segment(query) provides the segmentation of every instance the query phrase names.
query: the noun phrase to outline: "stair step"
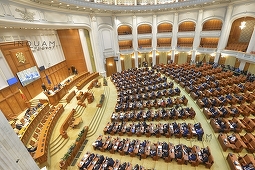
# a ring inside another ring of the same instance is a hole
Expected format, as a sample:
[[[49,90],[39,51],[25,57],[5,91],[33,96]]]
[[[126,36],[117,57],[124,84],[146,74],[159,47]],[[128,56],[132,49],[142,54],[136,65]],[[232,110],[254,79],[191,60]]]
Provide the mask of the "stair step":
[[[57,144],[59,145],[54,145],[54,148],[50,148],[50,156],[52,156],[59,152],[66,144],[69,140],[69,138],[65,139],[66,138],[62,138],[62,140]]]
[[[59,142],[62,138],[62,136],[60,135],[50,143],[50,148],[54,147],[55,145],[59,143]]]

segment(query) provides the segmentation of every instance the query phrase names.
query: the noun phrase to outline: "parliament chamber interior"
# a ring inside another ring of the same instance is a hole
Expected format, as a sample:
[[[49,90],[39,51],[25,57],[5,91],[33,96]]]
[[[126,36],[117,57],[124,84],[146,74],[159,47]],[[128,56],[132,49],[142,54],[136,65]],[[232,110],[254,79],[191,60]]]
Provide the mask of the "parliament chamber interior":
[[[0,141],[0,170],[7,170],[134,170],[180,170],[184,169],[197,170],[209,169],[216,170],[255,170],[255,43],[255,2],[251,0],[118,0],[95,0],[91,1],[73,0],[1,0],[0,5]]]

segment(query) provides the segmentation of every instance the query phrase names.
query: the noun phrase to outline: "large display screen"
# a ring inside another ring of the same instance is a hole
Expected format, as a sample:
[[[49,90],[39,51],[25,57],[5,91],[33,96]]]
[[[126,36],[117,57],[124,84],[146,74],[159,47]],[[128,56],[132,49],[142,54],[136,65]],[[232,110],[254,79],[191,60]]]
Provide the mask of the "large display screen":
[[[31,83],[40,78],[40,75],[38,70],[36,66],[29,68],[25,70],[18,72],[17,75],[23,87],[24,86],[25,86]]]

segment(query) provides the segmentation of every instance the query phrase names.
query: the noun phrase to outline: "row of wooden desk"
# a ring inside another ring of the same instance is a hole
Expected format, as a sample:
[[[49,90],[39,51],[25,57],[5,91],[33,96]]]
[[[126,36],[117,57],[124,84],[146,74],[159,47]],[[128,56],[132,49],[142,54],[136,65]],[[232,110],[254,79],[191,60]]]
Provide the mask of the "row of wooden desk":
[[[48,97],[50,104],[55,105],[57,105],[62,98],[67,94],[68,90],[66,86],[61,86],[61,88],[55,91],[54,92],[53,94],[49,94],[46,92],[43,93]]]
[[[254,170],[255,168],[255,160],[253,156],[253,155],[246,154],[246,155],[242,157],[243,156],[237,156],[236,154],[230,153],[229,153],[227,157],[227,161],[229,165],[231,170],[244,170],[245,167],[250,167],[250,169],[246,168],[249,170]]]
[[[190,163],[194,166],[198,166],[199,163],[203,164],[207,167],[210,168],[214,162],[209,148],[208,147],[204,148],[201,148],[195,145],[191,147],[188,147],[185,145],[181,144],[177,145],[173,145],[172,143],[161,142],[153,143],[147,140],[141,141],[137,139],[138,140],[123,139],[119,138],[119,137],[112,139],[112,137],[110,136],[104,137],[100,135],[93,144],[92,144],[95,150],[98,149],[103,152],[107,150],[111,153],[119,152],[121,156],[122,155],[128,154],[132,157],[140,155],[142,159],[144,159],[148,157],[152,157],[152,159],[156,161],[160,158],[164,159],[165,162],[169,162],[173,160],[174,159],[176,160],[178,164],[185,164]],[[189,154],[186,149],[189,148],[191,148],[190,149],[192,153],[197,154],[197,158],[194,162],[189,159]],[[199,154],[204,153],[204,149],[207,150],[208,161],[206,162],[202,162],[202,161]],[[176,153],[177,151],[181,151],[181,157],[176,157]],[[134,150],[130,150],[130,147],[134,148],[132,149]]]
[[[69,80],[70,81],[65,81],[64,84],[68,90],[72,89],[72,87],[74,87],[78,82],[87,77],[90,73],[88,72],[85,72],[81,73],[77,75],[76,75]]]
[[[30,121],[28,125],[24,127],[19,131],[18,135],[25,146],[27,145],[31,137],[38,125],[42,120],[43,118],[50,109],[50,107],[48,103],[44,103],[41,107],[36,110],[37,114],[30,117]]]
[[[52,133],[56,123],[63,112],[64,110],[64,108],[62,104],[60,104],[56,106],[54,110],[52,110],[52,111],[48,117],[47,121],[46,121],[41,130],[38,141],[37,149],[33,157],[38,163],[42,164],[47,162],[48,160],[49,144]]]
[[[242,136],[239,134],[235,133],[231,135],[224,134],[220,133],[218,137],[219,142],[223,149],[223,151],[227,151],[225,150],[230,149],[237,153],[241,152],[244,149],[246,149],[248,152],[253,153],[255,152],[255,136],[251,133],[246,133],[246,134]]]
[[[100,75],[99,74],[98,72],[94,72],[96,73],[92,73],[87,76],[83,79],[79,81],[76,85],[77,89],[80,90],[87,84],[92,80]]]
[[[127,136],[137,135],[137,137],[144,135],[147,137],[154,135],[159,138],[159,137],[164,136],[168,138],[172,136],[179,138],[183,137],[188,139],[194,137],[198,137],[196,136],[201,135],[200,138],[202,138],[203,134],[203,129],[199,123],[199,129],[194,128],[194,125],[190,123],[182,122],[184,123],[175,123],[177,122],[163,124],[163,123],[154,124],[152,123],[148,124],[140,123],[134,123],[121,122],[123,123],[117,122],[108,122],[108,123],[103,130],[105,135],[108,134],[114,135],[118,133],[121,137],[125,134],[129,135]],[[202,133],[200,134],[197,133],[197,130],[201,130]]]
[[[140,170],[144,170],[146,169],[142,166],[137,164],[135,165],[130,164],[132,163],[122,163],[118,160],[115,160],[115,162],[112,158],[106,157],[100,166],[99,164],[100,168],[100,169],[115,170],[120,169],[122,167],[126,170],[133,170],[131,169]],[[97,155],[93,153],[87,152],[83,157],[81,161],[79,162],[77,166],[78,166],[80,170],[84,170],[84,169],[88,170],[92,170],[94,167],[98,162],[100,156],[103,156],[101,155]],[[113,165],[107,165],[107,161],[108,159],[112,159],[114,163]],[[85,166],[85,164],[88,162],[86,161],[90,161],[88,165]]]
[[[239,119],[234,117],[233,119],[222,118],[218,118],[212,119],[210,120],[210,124],[212,127],[215,133],[224,132],[222,133],[234,132],[239,133],[243,130],[244,130],[249,133],[254,132],[255,128],[255,119],[254,119],[247,117],[242,118],[244,119]],[[218,122],[223,122],[225,128],[223,129]],[[236,127],[233,126],[235,123]]]

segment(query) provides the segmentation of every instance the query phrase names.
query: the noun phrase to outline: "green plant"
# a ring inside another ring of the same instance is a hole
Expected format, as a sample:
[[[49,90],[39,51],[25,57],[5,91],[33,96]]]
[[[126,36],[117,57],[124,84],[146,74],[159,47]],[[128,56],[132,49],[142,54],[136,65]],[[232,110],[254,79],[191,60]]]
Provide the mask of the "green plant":
[[[70,155],[71,154],[67,153],[61,158],[63,161],[66,161]]]
[[[82,136],[78,136],[76,139],[76,142],[80,141],[80,140]]]

